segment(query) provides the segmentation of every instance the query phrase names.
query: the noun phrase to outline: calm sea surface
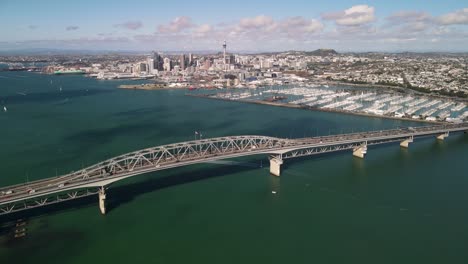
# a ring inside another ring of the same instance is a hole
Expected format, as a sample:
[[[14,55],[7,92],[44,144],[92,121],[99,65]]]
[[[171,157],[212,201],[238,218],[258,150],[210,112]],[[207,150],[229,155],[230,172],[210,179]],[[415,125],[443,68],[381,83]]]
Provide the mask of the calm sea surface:
[[[0,218],[0,263],[281,263],[468,263],[468,135],[457,134],[442,142],[430,139],[416,141],[407,151],[396,144],[370,148],[364,161],[355,158],[348,152],[285,161],[281,177],[269,176],[266,156],[245,157],[227,165],[204,164],[143,175],[117,183],[108,190],[108,215],[100,215],[96,197],[64,205],[34,211],[32,215],[27,215],[27,237],[14,239],[14,227]],[[62,174],[136,149],[194,139],[194,131],[201,131],[204,137],[251,134],[293,138],[372,129],[377,130],[418,124],[406,122],[203,99],[183,96],[187,90],[141,91],[116,89],[122,81],[99,81],[81,76],[51,76],[25,72],[0,72],[0,107],[6,106],[9,111],[0,113],[0,187]]]

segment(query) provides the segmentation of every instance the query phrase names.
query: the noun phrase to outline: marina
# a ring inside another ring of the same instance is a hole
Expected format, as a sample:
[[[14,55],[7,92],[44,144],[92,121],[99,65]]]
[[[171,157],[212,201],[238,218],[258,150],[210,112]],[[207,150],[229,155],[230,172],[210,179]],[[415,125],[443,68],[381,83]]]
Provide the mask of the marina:
[[[314,85],[310,86],[295,87],[283,86],[253,89],[230,89],[214,94],[205,96],[217,99],[241,101],[256,103],[263,103],[273,96],[277,97],[281,96],[281,100],[275,100],[276,103],[285,106],[308,108],[316,110],[348,113],[362,115],[369,115],[378,117],[411,119],[416,121],[445,122],[459,123],[464,121],[468,115],[468,109],[465,102],[460,102],[449,99],[435,98],[428,96],[422,96],[382,91],[348,88],[330,87]]]

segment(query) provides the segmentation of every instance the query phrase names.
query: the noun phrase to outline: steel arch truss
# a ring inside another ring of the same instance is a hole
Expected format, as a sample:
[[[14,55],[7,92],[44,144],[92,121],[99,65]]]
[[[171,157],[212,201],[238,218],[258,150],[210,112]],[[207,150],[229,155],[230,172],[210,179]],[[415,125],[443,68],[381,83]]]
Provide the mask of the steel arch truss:
[[[64,192],[79,189],[103,186],[122,179],[144,173],[219,159],[264,153],[269,150],[275,150],[292,145],[294,141],[264,136],[233,136],[192,141],[166,145],[145,149],[118,156],[77,171],[58,177],[45,179],[18,185],[0,188],[0,214],[11,211],[11,205],[18,201],[35,199],[34,203],[44,196],[54,193]]]
[[[221,158],[238,153],[253,152],[274,148],[280,148],[288,145],[289,140],[262,136],[236,136],[234,137],[227,137],[199,140],[161,146],[146,149],[122,155],[105,161],[65,176],[64,177],[64,183],[70,183],[97,178],[102,178],[134,172],[150,168],[158,168],[179,163],[209,159],[215,157]]]

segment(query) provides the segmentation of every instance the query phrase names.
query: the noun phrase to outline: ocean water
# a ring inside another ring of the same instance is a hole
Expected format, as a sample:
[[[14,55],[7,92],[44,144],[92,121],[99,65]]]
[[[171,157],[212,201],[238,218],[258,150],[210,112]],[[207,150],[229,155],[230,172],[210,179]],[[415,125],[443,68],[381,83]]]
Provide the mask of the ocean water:
[[[226,164],[202,164],[138,176],[112,185],[108,191],[108,215],[100,215],[96,197],[41,209],[19,216],[27,221],[25,238],[14,239],[14,217],[0,218],[0,263],[130,263],[419,263],[465,263],[468,258],[468,209],[468,134],[456,134],[441,142],[431,139],[418,140],[406,150],[394,144],[369,148],[367,157],[361,161],[347,152],[284,161],[281,177],[269,176],[266,156],[245,157]],[[0,186],[8,185],[62,174],[137,149],[194,139],[194,131],[201,131],[204,137],[251,134],[293,138],[356,131],[422,125],[416,123],[221,101],[186,96],[187,90],[142,91],[117,89],[118,85],[132,81],[100,81],[80,76],[53,76],[24,72],[0,72],[0,107],[7,106],[8,112],[0,112]]]

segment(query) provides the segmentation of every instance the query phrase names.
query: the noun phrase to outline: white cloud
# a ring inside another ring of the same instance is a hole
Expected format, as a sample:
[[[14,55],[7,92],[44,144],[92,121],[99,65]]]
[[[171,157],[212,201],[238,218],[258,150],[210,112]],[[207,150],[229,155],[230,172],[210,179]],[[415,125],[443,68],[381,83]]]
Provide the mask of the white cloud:
[[[317,20],[313,19],[306,19],[302,17],[292,17],[284,20],[280,22],[280,26],[283,30],[287,31],[291,30],[294,31],[298,31],[306,33],[312,33],[320,31],[323,29],[323,24]]]
[[[425,12],[415,11],[402,11],[394,13],[383,19],[383,23],[372,23],[376,18],[374,7],[363,5],[358,5],[338,12],[322,14],[321,19],[299,16],[280,19],[265,15],[246,17],[230,22],[222,21],[214,24],[196,23],[189,17],[181,16],[158,26],[153,32],[136,31],[143,26],[140,21],[130,21],[113,26],[133,30],[124,34],[118,30],[107,34],[99,34],[95,37],[64,40],[44,40],[16,44],[25,46],[44,45],[60,45],[77,47],[84,45],[108,48],[107,44],[113,47],[135,47],[152,49],[171,50],[183,49],[192,50],[218,50],[224,39],[228,41],[229,50],[268,51],[277,50],[300,49],[304,50],[325,47],[349,50],[371,50],[378,49],[385,50],[390,47],[404,48],[409,50],[426,49],[430,47],[439,47],[446,50],[454,46],[460,50],[466,50],[466,44],[468,40],[468,32],[466,27],[457,27],[449,25],[464,23],[468,10],[464,9],[437,17]],[[331,21],[326,26],[322,23],[325,19]],[[73,30],[74,26],[70,26],[68,30]]]
[[[208,37],[209,35],[214,33],[214,29],[211,25],[207,24],[202,24],[193,29],[193,33],[192,31],[194,37],[200,38],[204,37]]]
[[[298,39],[305,39],[308,35],[318,33],[322,31],[324,27],[320,21],[313,19],[308,19],[301,17],[292,17],[281,21],[277,24],[280,30],[280,33],[286,34],[289,38],[293,40]]]
[[[190,17],[182,16],[181,17],[177,17],[167,25],[159,25],[158,28],[159,33],[178,33],[186,29],[193,27],[195,25],[193,25]]]
[[[261,15],[254,17],[242,19],[236,24],[224,28],[228,30],[228,36],[234,38],[241,39],[245,41],[268,40],[284,40],[293,41],[302,40],[309,35],[318,33],[323,30],[323,25],[320,21],[313,19],[309,19],[302,17],[291,17],[280,20],[276,20],[268,16]]]
[[[336,12],[322,14],[322,18],[326,20],[333,20],[337,25],[342,26],[357,26],[367,24],[373,22],[375,19],[374,11],[375,13],[375,8],[367,5],[357,5],[345,10]]]
[[[431,15],[425,12],[413,11],[401,11],[394,13],[385,19],[390,23],[393,24],[399,24],[411,22],[428,22],[432,20],[433,19]]]
[[[417,34],[425,32],[433,28],[435,24],[434,23],[434,18],[429,14],[425,12],[415,11],[408,11],[400,11],[392,14],[386,18],[387,23],[383,27],[383,31],[393,31],[397,32],[401,34]]]
[[[461,24],[468,24],[468,8],[462,8],[464,9],[457,10],[454,12],[443,15],[437,18],[437,20],[440,24],[444,25]]]
[[[261,15],[251,18],[242,18],[239,23],[239,27],[246,29],[255,29],[265,28],[269,27],[274,26],[275,22],[274,21],[271,17],[263,15]]]

